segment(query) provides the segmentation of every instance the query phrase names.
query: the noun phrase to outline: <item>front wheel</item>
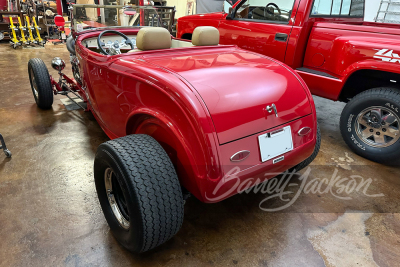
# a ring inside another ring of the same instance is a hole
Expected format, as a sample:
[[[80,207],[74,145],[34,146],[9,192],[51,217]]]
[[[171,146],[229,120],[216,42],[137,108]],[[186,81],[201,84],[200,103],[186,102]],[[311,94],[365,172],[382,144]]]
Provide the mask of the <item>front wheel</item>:
[[[31,87],[37,106],[42,109],[50,109],[52,106],[54,98],[50,76],[47,68],[45,64],[41,59],[37,58],[29,59],[28,66],[28,70]]]
[[[357,95],[346,105],[342,112],[340,122],[340,129],[344,140],[349,147],[357,154],[370,160],[382,163],[395,164],[400,162],[400,94],[397,89],[389,88],[377,88],[368,90]]]
[[[98,196],[105,217],[115,238],[126,248],[133,252],[145,252],[164,243],[175,235],[181,227],[183,220],[184,202],[179,181],[173,165],[167,154],[158,142],[153,138],[147,135],[136,134],[123,137],[101,144],[98,149],[95,157],[94,168],[95,183]]]

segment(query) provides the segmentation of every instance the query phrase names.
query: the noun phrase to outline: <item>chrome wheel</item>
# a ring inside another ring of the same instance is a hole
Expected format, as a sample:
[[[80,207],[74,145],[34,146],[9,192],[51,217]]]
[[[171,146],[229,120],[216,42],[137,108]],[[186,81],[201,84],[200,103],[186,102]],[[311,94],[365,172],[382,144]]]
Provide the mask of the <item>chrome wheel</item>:
[[[373,147],[381,148],[390,146],[394,144],[400,137],[400,132],[399,125],[400,119],[397,114],[393,113],[390,109],[384,107],[377,106],[371,107],[364,110],[358,115],[355,121],[355,131],[358,137],[365,143]]]
[[[37,85],[35,79],[34,73],[33,72],[33,68],[31,68],[30,71],[30,76],[32,88],[32,91],[34,95],[36,101],[38,100],[39,94],[37,89]]]
[[[115,174],[111,168],[107,168],[104,175],[105,185],[106,192],[108,200],[114,215],[121,227],[125,229],[129,229],[130,225],[129,218],[129,214],[125,198],[121,188],[120,184],[115,176]]]

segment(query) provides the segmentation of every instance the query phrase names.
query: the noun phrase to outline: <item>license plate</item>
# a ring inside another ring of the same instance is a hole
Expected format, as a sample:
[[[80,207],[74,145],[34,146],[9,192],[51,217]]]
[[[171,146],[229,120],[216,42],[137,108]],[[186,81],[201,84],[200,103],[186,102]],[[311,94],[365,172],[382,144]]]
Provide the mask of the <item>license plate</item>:
[[[260,149],[261,157],[262,162],[264,162],[288,152],[293,150],[293,143],[291,131],[291,126],[286,126],[286,127],[258,136]]]
[[[61,37],[63,40],[66,39],[66,34],[65,33],[61,33]]]

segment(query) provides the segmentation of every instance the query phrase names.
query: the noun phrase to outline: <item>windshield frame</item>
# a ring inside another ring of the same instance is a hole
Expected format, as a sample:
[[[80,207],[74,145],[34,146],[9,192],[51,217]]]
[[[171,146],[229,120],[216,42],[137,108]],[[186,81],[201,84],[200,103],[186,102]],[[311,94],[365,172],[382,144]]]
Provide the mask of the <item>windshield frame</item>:
[[[140,13],[143,10],[154,10],[158,17],[157,23],[162,25],[162,21],[160,17],[161,12],[158,10],[170,10],[171,13],[167,29],[170,33],[172,32],[174,20],[174,16],[176,11],[175,7],[161,6],[145,6],[123,5],[107,5],[85,4],[71,4],[69,8],[70,10],[70,18],[71,28],[74,35],[78,35],[83,32],[95,31],[100,29],[110,29],[135,28],[150,27],[154,26],[144,26],[139,25],[131,26],[115,26],[95,27],[91,27],[85,30],[77,31],[76,27],[76,13],[78,8],[85,8],[102,9],[104,15],[104,9],[115,9],[119,10],[120,9],[124,10],[128,9],[131,10],[133,9]]]

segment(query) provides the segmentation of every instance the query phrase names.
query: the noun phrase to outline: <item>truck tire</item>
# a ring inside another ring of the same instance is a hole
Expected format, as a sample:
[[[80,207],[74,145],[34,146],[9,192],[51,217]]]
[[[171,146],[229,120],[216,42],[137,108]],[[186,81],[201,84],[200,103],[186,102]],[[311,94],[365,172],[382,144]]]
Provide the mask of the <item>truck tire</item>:
[[[383,88],[376,88],[365,91],[355,96],[345,107],[342,112],[340,122],[340,129],[344,140],[349,147],[357,154],[370,160],[381,163],[394,164],[400,163],[400,94],[398,90],[393,88]]]
[[[302,162],[295,166],[296,167],[291,168],[289,172],[293,172],[293,171],[297,172],[303,169],[309,165],[317,156],[319,152],[321,143],[321,134],[319,124],[317,124],[317,138],[315,147],[313,152],[312,155]]]
[[[137,134],[127,136],[103,143],[97,150],[94,163],[94,176],[98,197],[104,214],[113,235],[120,244],[130,251],[138,253],[150,250],[164,243],[175,235],[179,230],[183,222],[184,202],[180,184],[172,163],[167,154],[158,142],[148,135]]]
[[[42,109],[50,109],[52,106],[54,98],[50,76],[47,68],[45,64],[40,58],[34,58],[29,60],[28,65],[28,70],[31,87],[37,106]]]

